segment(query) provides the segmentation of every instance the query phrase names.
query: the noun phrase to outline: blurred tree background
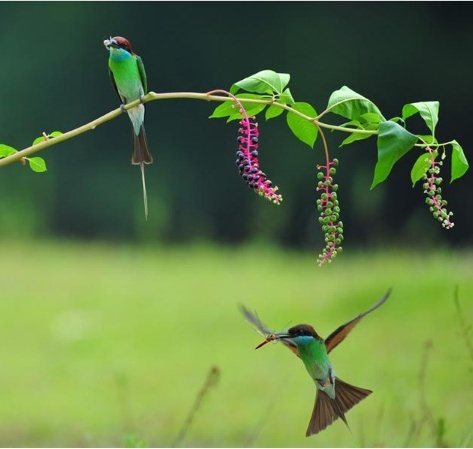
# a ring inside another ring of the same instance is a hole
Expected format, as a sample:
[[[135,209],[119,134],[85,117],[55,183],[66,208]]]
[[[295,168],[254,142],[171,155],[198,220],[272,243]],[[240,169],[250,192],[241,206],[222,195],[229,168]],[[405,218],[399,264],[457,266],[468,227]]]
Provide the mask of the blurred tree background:
[[[473,95],[467,87],[473,67],[469,53],[473,40],[469,22],[473,9],[471,3],[160,3],[0,3],[0,24],[3,59],[0,88],[0,141],[21,150],[43,132],[71,130],[119,106],[108,77],[107,52],[101,42],[112,34],[126,36],[145,63],[150,91],[161,92],[186,91],[204,92],[217,88],[229,88],[232,83],[265,68],[291,74],[290,88],[296,100],[310,102],[319,112],[325,108],[330,94],[344,84],[375,102],[387,118],[400,115],[403,103],[440,100],[439,141],[458,140],[468,156],[473,134],[468,111]],[[320,141],[312,152],[294,137],[280,118],[266,123],[261,118],[261,164],[285,198],[278,208],[254,196],[239,177],[234,162],[238,124],[206,119],[217,104],[188,100],[150,102],[147,108],[146,128],[155,163],[147,169],[150,217],[144,220],[139,169],[130,165],[132,144],[130,120],[124,116],[79,137],[42,152],[50,170],[45,174],[32,173],[18,164],[1,170],[0,225],[4,236],[63,236],[67,238],[185,242],[198,239],[235,243],[262,238],[295,248],[323,249],[323,234],[318,224],[315,206],[315,165],[323,161]],[[468,204],[473,181],[469,175],[443,188],[457,226],[445,232],[428,211],[420,184],[412,190],[409,173],[417,156],[414,152],[397,165],[386,182],[369,192],[376,155],[375,138],[337,149],[344,136],[337,133],[328,135],[332,156],[341,159],[338,177],[346,246],[391,244],[450,245],[470,245],[473,210]],[[421,123],[411,122],[410,131],[422,133]],[[442,176],[448,180],[449,165]]]

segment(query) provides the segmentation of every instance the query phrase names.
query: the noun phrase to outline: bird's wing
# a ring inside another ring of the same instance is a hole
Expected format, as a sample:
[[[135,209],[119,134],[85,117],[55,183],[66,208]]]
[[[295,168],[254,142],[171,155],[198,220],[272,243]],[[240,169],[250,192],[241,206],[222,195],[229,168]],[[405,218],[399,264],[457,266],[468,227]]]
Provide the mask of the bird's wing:
[[[257,314],[252,312],[244,306],[245,305],[240,304],[240,309],[243,314],[249,323],[261,334],[265,337],[269,336],[274,332],[270,330],[269,330],[264,323],[263,324],[257,315]]]
[[[116,84],[113,73],[110,69],[109,71],[109,74],[112,85],[118,96],[122,104],[126,104],[126,100],[125,98],[121,96]]]
[[[376,303],[370,308],[356,317],[350,321],[340,326],[325,339],[325,342],[327,353],[330,353],[337,345],[343,341],[348,334],[358,323],[362,318],[370,313],[379,307],[387,300],[391,293],[392,289],[389,289],[385,295]]]
[[[144,92],[144,94],[148,94],[147,82],[147,78],[145,70],[144,65],[140,56],[136,55],[136,59],[138,67],[139,73],[143,88]]]
[[[274,332],[268,329],[266,325],[260,320],[256,313],[251,312],[251,311],[241,304],[240,305],[240,309],[247,320],[258,332],[264,336],[267,341],[273,340],[272,336]],[[280,341],[286,347],[292,351],[295,355],[299,356],[298,350],[296,345],[290,341],[288,341],[281,339],[277,339],[273,341]]]

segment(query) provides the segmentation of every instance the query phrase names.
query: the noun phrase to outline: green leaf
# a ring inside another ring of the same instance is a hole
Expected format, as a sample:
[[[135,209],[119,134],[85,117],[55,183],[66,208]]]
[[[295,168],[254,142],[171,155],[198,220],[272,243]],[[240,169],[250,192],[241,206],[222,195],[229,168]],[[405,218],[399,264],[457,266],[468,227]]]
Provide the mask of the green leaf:
[[[287,115],[287,124],[296,137],[308,145],[313,149],[318,133],[318,129],[313,123],[289,111]],[[292,108],[310,117],[316,117],[317,113],[313,107],[309,104],[304,102],[295,102]]]
[[[251,92],[263,94],[281,94],[289,82],[290,78],[290,74],[278,73],[271,70],[263,70],[234,84],[230,89],[230,93],[235,94],[240,89],[242,89]]]
[[[375,124],[378,124],[383,121],[382,117],[377,113],[373,112],[368,112],[363,114],[359,117],[366,123]]]
[[[352,120],[350,121],[345,123],[339,126],[343,127],[358,129],[363,129],[363,127],[360,121],[356,120]]]
[[[354,132],[353,133],[348,136],[348,137],[344,139],[340,145],[340,147],[347,145],[356,141],[363,140],[373,136],[372,134],[362,134]]]
[[[283,113],[284,111],[284,109],[283,108],[272,105],[266,110],[265,116],[266,120],[269,120],[273,118],[277,117]]]
[[[360,115],[360,119],[364,122],[362,123],[357,120],[352,120],[340,126],[347,127],[354,127],[355,129],[366,130],[377,130],[382,119],[377,113],[367,113]],[[340,145],[340,147],[347,145],[356,141],[367,139],[373,136],[373,134],[357,133],[353,132],[346,138],[343,141]]]
[[[410,103],[403,106],[402,113],[402,118],[405,120],[410,117],[417,113],[419,113],[431,131],[433,136],[435,133],[435,128],[438,122],[439,106],[439,101],[431,101],[429,102],[422,102]]]
[[[424,152],[424,153],[420,155],[414,164],[411,170],[412,187],[414,187],[417,182],[423,177],[427,170],[431,167],[432,163],[430,154],[428,152]],[[434,151],[434,159],[437,157],[438,153],[437,151]]]
[[[385,119],[376,105],[371,101],[347,87],[348,86],[344,86],[340,89],[333,92],[329,99],[327,108],[331,112],[342,116],[351,120],[360,120],[361,116],[367,113],[375,113],[380,117],[381,121],[385,121]]]
[[[35,157],[29,158],[27,157],[28,162],[31,169],[36,172],[43,172],[47,170],[46,165],[46,164],[43,158],[39,157]]]
[[[288,88],[284,90],[284,91],[279,97],[277,100],[278,102],[286,104],[293,105],[295,102],[294,98],[293,98],[289,88]]]
[[[372,189],[378,184],[382,182],[387,178],[395,163],[413,147],[417,141],[418,137],[410,133],[401,126],[394,122],[390,121],[379,123],[379,133],[377,141],[378,153],[378,160],[375,168],[373,181],[370,188]]]
[[[6,157],[17,152],[17,150],[12,147],[9,146],[4,144],[0,144],[0,157]]]
[[[46,140],[44,136],[40,136],[38,137],[34,140],[32,144],[33,146],[43,142]]]
[[[451,178],[450,183],[457,179],[463,176],[469,168],[469,164],[464,153],[462,148],[458,142],[455,140],[451,142],[452,146],[452,153],[451,174]]]
[[[239,106],[232,100],[228,100],[230,101],[226,101],[217,107],[209,118],[217,118],[230,117],[229,121],[231,120],[240,119],[244,116],[239,112]],[[246,110],[249,115],[255,115],[266,107],[266,104],[253,104],[247,103],[246,105],[242,102]],[[235,96],[239,99],[262,99],[262,95],[250,94],[239,94]],[[249,113],[251,109],[255,110],[260,109],[256,112]]]
[[[63,134],[63,133],[59,131],[55,131],[46,136],[48,137],[47,138],[46,139],[44,135],[38,137],[34,140],[32,144],[33,146],[37,144],[41,143],[47,140],[48,140],[48,138],[52,138],[57,137]]]
[[[389,121],[392,121],[397,123],[398,122],[402,122],[403,124],[405,123],[403,119],[401,117],[397,116],[394,117],[389,119]]]
[[[437,139],[434,136],[430,135],[420,135],[419,133],[418,138],[420,139],[429,145],[438,143]]]

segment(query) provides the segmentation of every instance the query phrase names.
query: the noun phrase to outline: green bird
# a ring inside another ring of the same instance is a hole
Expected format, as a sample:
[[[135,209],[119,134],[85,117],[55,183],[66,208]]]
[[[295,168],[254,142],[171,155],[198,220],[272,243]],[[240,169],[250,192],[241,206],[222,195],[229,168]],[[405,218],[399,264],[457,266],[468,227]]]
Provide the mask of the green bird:
[[[109,52],[109,61],[108,59],[109,73],[112,84],[122,104],[122,110],[126,104],[142,98],[148,92],[146,72],[141,58],[133,52],[130,42],[124,37],[117,36],[103,41],[104,45]],[[131,108],[127,112],[132,124],[134,147],[131,160],[132,165],[140,165],[142,176],[143,193],[144,199],[145,215],[147,218],[148,212],[144,168],[144,164],[152,164],[153,158],[149,152],[144,125],[145,107],[143,102],[135,107]]]
[[[345,413],[373,391],[351,385],[336,377],[334,369],[329,359],[328,354],[345,339],[347,335],[359,322],[362,318],[382,305],[388,298],[391,292],[391,288],[379,301],[366,311],[339,327],[324,340],[316,332],[313,327],[307,324],[299,324],[285,331],[275,333],[271,331],[262,323],[258,317],[243,306],[240,306],[245,317],[257,330],[265,336],[265,340],[256,347],[256,350],[271,341],[279,341],[292,351],[301,359],[316,386],[316,395],[314,407],[306,433],[307,437],[318,433],[334,422],[337,418],[341,418],[348,427]]]

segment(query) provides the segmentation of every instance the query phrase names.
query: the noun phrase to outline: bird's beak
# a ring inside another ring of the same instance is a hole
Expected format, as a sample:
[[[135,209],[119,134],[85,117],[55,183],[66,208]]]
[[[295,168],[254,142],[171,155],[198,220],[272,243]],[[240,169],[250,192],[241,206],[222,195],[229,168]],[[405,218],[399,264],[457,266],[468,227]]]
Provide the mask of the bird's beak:
[[[110,49],[110,47],[114,48],[118,48],[118,44],[117,44],[116,40],[111,37],[109,38],[111,39],[105,39],[103,42],[104,46],[108,49],[106,50]]]
[[[282,331],[282,332],[273,333],[266,336],[265,340],[258,345],[255,349],[258,349],[265,345],[271,341],[276,341],[281,339],[290,338],[290,334],[286,331]]]

